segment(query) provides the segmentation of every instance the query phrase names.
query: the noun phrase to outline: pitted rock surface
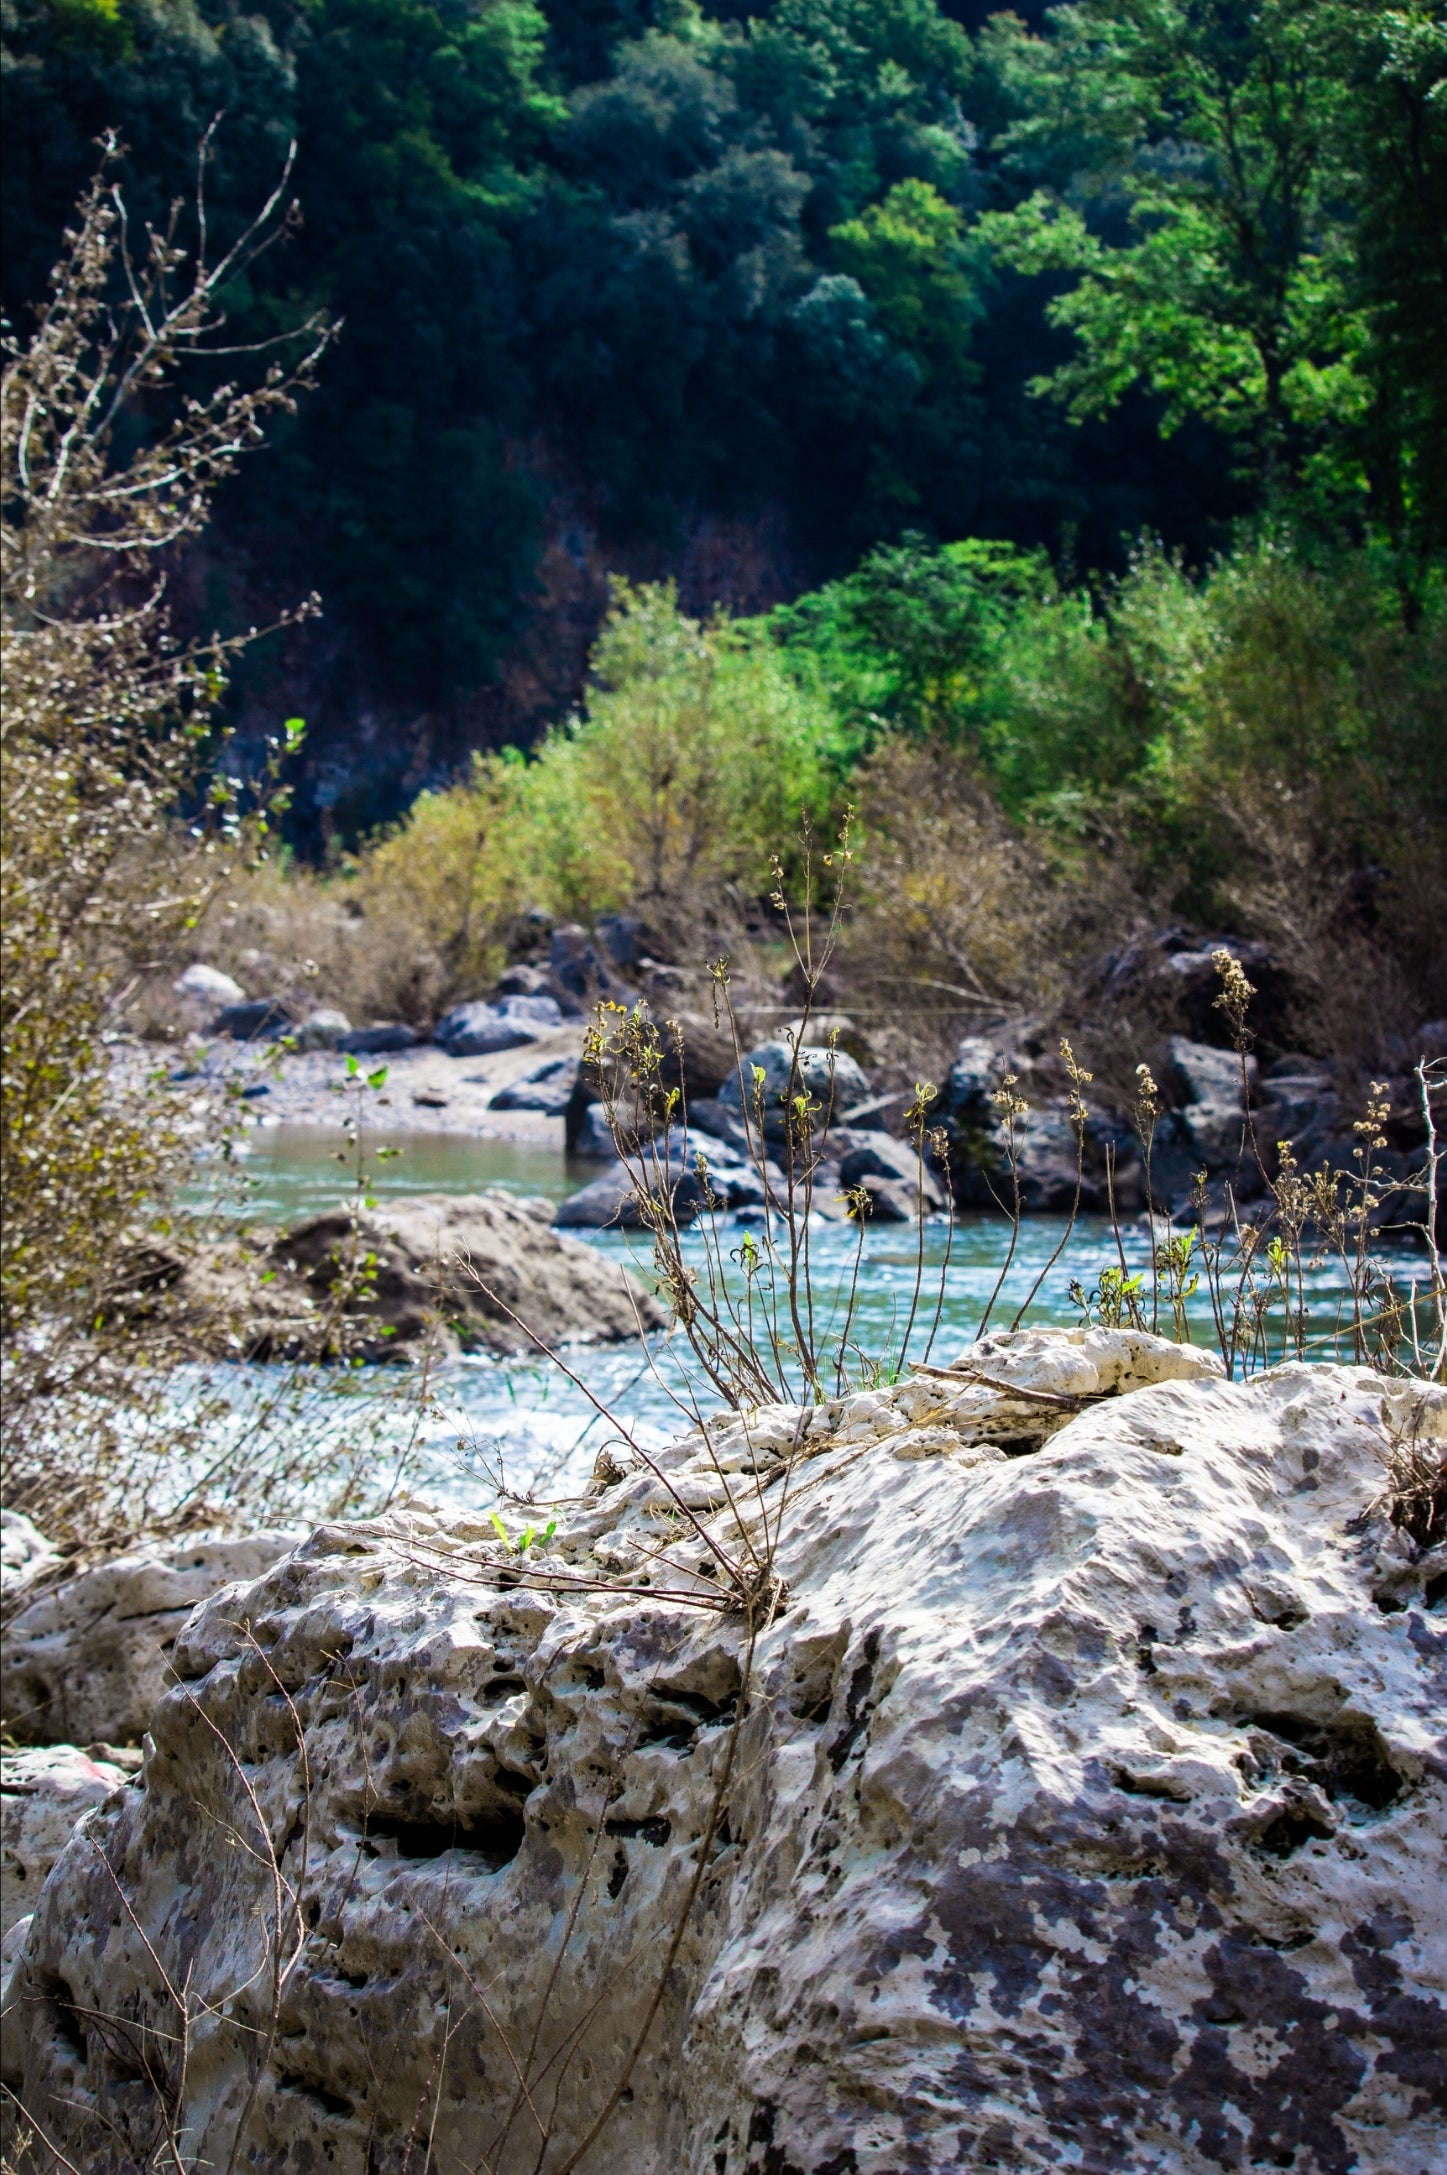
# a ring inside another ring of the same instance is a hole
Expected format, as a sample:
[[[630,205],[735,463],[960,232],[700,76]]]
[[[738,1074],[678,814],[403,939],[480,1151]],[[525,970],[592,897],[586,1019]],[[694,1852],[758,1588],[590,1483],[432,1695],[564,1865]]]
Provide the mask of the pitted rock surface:
[[[997,1336],[969,1350],[970,1375],[926,1375],[804,1414],[778,1407],[673,1446],[655,1473],[616,1453],[539,1554],[506,1554],[486,1524],[426,1517],[322,1529],[264,1577],[199,1609],[178,1640],[141,1786],[94,1815],[50,1876],[17,1971],[16,2073],[31,2114],[80,2164],[119,2175],[159,2142],[152,2086],[181,2033],[158,1967],[192,2006],[179,2118],[190,2153],[273,2175],[559,2170],[608,2104],[637,2033],[649,2037],[584,2175],[931,2175],[988,2169],[1158,2175],[1287,2166],[1300,2175],[1421,2175],[1447,2164],[1447,1949],[1444,1551],[1420,1552],[1378,1507],[1391,1435],[1447,1436],[1447,1393],[1343,1368],[1290,1366],[1237,1386],[1199,1352],[1095,1330]],[[752,1649],[740,1615],[697,1603],[721,1585],[710,1539],[730,1557],[768,1521],[785,1590]],[[267,1999],[278,1910],[281,1994],[273,2033]],[[705,1841],[709,1855],[691,1916],[679,1918]]]
[[[5,1751],[0,1754],[0,1933],[5,1935],[32,1911],[47,1875],[83,1813],[126,1784],[126,1770],[110,1760],[71,1745]]]
[[[166,1682],[173,1643],[194,1607],[233,1580],[250,1581],[289,1551],[298,1535],[265,1530],[241,1538],[203,1539],[146,1546],[83,1573],[44,1593],[18,1614],[7,1628],[0,1660],[0,1708],[6,1732],[21,1743],[71,1745],[98,1741],[121,1746],[139,1743]]]

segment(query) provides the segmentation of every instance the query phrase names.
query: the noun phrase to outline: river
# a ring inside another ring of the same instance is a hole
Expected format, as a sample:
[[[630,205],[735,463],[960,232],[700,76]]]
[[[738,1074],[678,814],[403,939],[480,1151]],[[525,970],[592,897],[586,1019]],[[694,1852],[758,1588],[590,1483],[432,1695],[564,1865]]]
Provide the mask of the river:
[[[547,1360],[456,1359],[443,1366],[420,1413],[409,1368],[372,1369],[313,1388],[306,1399],[307,1426],[340,1442],[368,1441],[375,1495],[392,1485],[437,1504],[485,1506],[504,1493],[545,1499],[578,1492],[604,1446],[622,1436],[653,1447],[685,1428],[699,1375],[678,1333],[621,1346],[567,1350],[573,1381]],[[1106,1269],[1141,1275],[1141,1301],[1150,1312],[1150,1243],[1143,1224],[1117,1235],[1102,1217],[1082,1217],[1071,1230],[1054,1216],[1028,1218],[1011,1248],[1011,1226],[1000,1216],[967,1216],[954,1224],[932,1217],[924,1227],[879,1224],[859,1236],[854,1226],[818,1220],[810,1235],[817,1317],[839,1324],[853,1286],[849,1365],[854,1382],[867,1378],[868,1361],[897,1357],[913,1312],[910,1359],[948,1360],[975,1336],[993,1298],[991,1323],[1077,1324],[1082,1317],[1079,1293],[1094,1294]],[[373,1194],[466,1193],[493,1186],[559,1201],[596,1174],[597,1165],[566,1162],[559,1150],[505,1140],[412,1132],[390,1141],[382,1134],[368,1142]],[[248,1134],[241,1162],[240,1214],[268,1224],[285,1224],[335,1202],[344,1187],[335,1129],[266,1126]],[[1330,1328],[1342,1288],[1340,1272],[1324,1266],[1307,1279],[1314,1328]],[[230,1369],[228,1395],[239,1412],[270,1395],[280,1369]],[[597,1233],[589,1241],[649,1276],[649,1242],[639,1234]],[[746,1227],[726,1216],[716,1241],[730,1276]],[[1211,1312],[1203,1289],[1189,1307],[1196,1341],[1211,1342]],[[386,1486],[377,1477],[405,1444],[407,1460]],[[687,1241],[701,1263],[705,1239],[696,1230]],[[382,1146],[401,1152],[378,1160]]]

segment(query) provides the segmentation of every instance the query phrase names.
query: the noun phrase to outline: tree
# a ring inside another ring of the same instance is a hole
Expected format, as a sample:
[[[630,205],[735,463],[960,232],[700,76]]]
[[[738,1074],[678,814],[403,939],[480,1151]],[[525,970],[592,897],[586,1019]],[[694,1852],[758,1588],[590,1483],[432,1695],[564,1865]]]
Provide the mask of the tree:
[[[1297,478],[1344,421],[1359,421],[1372,399],[1363,357],[1370,329],[1353,281],[1354,212],[1347,146],[1343,7],[1318,0],[1081,0],[1052,12],[1050,39],[1031,38],[1006,18],[989,34],[996,67],[1017,108],[1000,146],[1008,165],[1046,179],[1015,211],[987,215],[980,226],[1000,258],[1024,271],[1067,277],[1047,309],[1051,323],[1075,336],[1075,355],[1035,383],[1080,418],[1108,413],[1138,383],[1160,400],[1165,432],[1198,415],[1233,439],[1269,494],[1284,478]]]

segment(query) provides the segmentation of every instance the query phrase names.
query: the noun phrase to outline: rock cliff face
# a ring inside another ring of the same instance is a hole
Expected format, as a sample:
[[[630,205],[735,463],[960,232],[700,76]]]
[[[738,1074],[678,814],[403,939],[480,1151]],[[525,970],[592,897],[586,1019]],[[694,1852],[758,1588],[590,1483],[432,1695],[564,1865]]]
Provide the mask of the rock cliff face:
[[[284,2175],[563,2170],[617,2094],[613,2117],[580,2166],[614,2175],[922,2175],[974,2169],[1168,2175],[1268,2166],[1310,2175],[1422,2175],[1447,2163],[1447,1781],[1444,1550],[1422,1551],[1377,1508],[1392,1437],[1447,1438],[1447,1394],[1344,1369],[1292,1367],[1234,1386],[1204,1356],[1141,1337],[1096,1332],[1002,1335],[970,1349],[967,1373],[927,1375],[805,1414],[776,1408],[675,1445],[655,1471],[614,1459],[536,1555],[455,1520],[324,1528],[264,1577],[203,1604],[179,1636],[141,1782],[92,1815],[50,1875],[18,1967],[6,2059],[33,2117],[80,2164],[120,2175],[157,2144],[160,2083],[187,2158]],[[721,1590],[746,1550],[777,1534],[777,1613],[751,1631]]]

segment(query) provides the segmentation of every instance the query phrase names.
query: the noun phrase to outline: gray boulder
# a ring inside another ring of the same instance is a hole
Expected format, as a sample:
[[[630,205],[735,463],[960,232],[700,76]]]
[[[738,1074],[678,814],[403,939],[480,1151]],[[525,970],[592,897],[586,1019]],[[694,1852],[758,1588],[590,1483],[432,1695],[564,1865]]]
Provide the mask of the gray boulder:
[[[992,1132],[999,1116],[992,1100],[1007,1072],[1017,1069],[1009,1051],[988,1036],[967,1036],[961,1040],[942,1097],[941,1114],[962,1129],[979,1132]]]
[[[0,1706],[6,1732],[18,1742],[45,1745],[138,1743],[168,1676],[170,1650],[191,1608],[234,1580],[254,1578],[294,1546],[295,1535],[267,1530],[241,1538],[146,1545],[81,1574],[42,1594],[10,1622],[0,1657]]]
[[[732,1070],[718,1090],[717,1100],[728,1111],[750,1122],[761,1100],[765,1134],[772,1144],[783,1140],[786,1128],[784,1098],[791,1092],[804,1092],[820,1107],[814,1121],[815,1136],[846,1119],[847,1109],[868,1097],[869,1083],[858,1062],[842,1050],[806,1044],[797,1050],[785,1040],[761,1044],[745,1054],[742,1066]],[[763,1083],[756,1086],[755,1071],[763,1072]]]
[[[1191,1153],[1202,1168],[1211,1172],[1234,1168],[1242,1157],[1246,1118],[1241,1062],[1235,1051],[1225,1051],[1175,1035],[1170,1042],[1171,1071],[1186,1100],[1179,1113]],[[1247,1078],[1255,1084],[1256,1060],[1247,1056]]]
[[[186,968],[171,984],[172,992],[186,1025],[199,1030],[207,1025],[220,1009],[245,1003],[245,990],[232,977],[211,966],[197,962]]]
[[[499,998],[514,995],[533,995],[547,991],[547,972],[536,966],[524,962],[508,966],[499,977],[496,986],[496,993]]]
[[[596,1102],[586,1102],[573,1125],[569,1153],[585,1158],[610,1161],[616,1158],[617,1150],[603,1104]]]
[[[351,1023],[346,1014],[338,1009],[330,1007],[320,1007],[306,1016],[294,1030],[294,1039],[299,1050],[306,1051],[337,1048],[342,1039],[353,1032]]]
[[[401,1022],[377,1022],[360,1029],[352,1029],[338,1036],[333,1046],[340,1054],[360,1056],[380,1055],[409,1049],[417,1044],[420,1038],[413,1028]]]
[[[662,1310],[623,1268],[578,1241],[559,1238],[547,1225],[550,1205],[494,1190],[471,1196],[430,1196],[385,1201],[365,1214],[354,1236],[350,1212],[342,1207],[308,1220],[276,1243],[275,1266],[306,1286],[318,1304],[333,1287],[353,1248],[372,1257],[369,1285],[353,1311],[367,1357],[400,1359],[438,1324],[445,1345],[507,1356],[535,1350],[527,1329],[549,1344],[618,1341],[663,1323]]]
[[[217,1012],[211,1023],[211,1033],[247,1042],[264,1038],[275,1039],[290,1033],[296,1021],[296,1008],[284,996],[272,997],[227,1004]]]
[[[594,933],[608,959],[618,968],[635,967],[641,955],[640,949],[644,925],[639,918],[623,914],[599,916],[594,926]]]
[[[844,1149],[839,1162],[839,1182],[847,1190],[871,1179],[905,1188],[911,1200],[919,1193],[920,1163],[914,1144],[877,1130],[846,1129],[843,1137]],[[946,1198],[933,1173],[926,1154],[923,1172],[923,1196],[927,1212],[941,1210]]]
[[[88,2175],[164,2164],[168,2120],[198,2164],[290,2175],[456,2167],[519,2175],[574,2160],[612,2175],[963,2175],[964,2170],[1180,2175],[1290,2166],[1300,2175],[1422,2175],[1445,2164],[1447,1729],[1437,1594],[1444,1561],[1376,1510],[1388,1437],[1444,1441],[1447,1393],[1349,1368],[1288,1366],[1239,1385],[1202,1351],[1101,1330],[995,1335],[961,1355],[965,1368],[831,1401],[719,1418],[645,1466],[623,1452],[541,1546],[532,1580],[479,1516],[324,1526],[282,1566],[187,1624],[140,1788],[118,1792],[56,1862],[20,1957],[7,2069],[30,2120]],[[731,1561],[742,1521],[779,1532],[780,1606],[760,1624],[725,1606],[680,1499]],[[120,2067],[115,2049],[159,2042],[167,1983],[190,2000],[188,2057],[167,2100]],[[220,1839],[256,1834],[258,1804],[279,1859]],[[295,1959],[270,2022],[273,1954]]]
[[[561,1056],[535,1067],[520,1079],[497,1091],[490,1099],[489,1108],[504,1111],[530,1111],[560,1116],[566,1112],[578,1074],[580,1061],[576,1056]]]
[[[564,1025],[563,1014],[555,998],[544,993],[508,995],[493,1003],[480,1000],[454,1007],[435,1028],[434,1042],[451,1057],[475,1057],[524,1046]]]
[[[26,1515],[7,1507],[0,1509],[0,1597],[9,1604],[27,1587],[60,1563],[60,1554]]]
[[[561,925],[552,931],[550,939],[550,964],[553,983],[571,999],[582,1004],[589,1003],[619,986],[606,955],[583,926],[571,923]]]
[[[560,1229],[641,1229],[646,1223],[638,1198],[636,1175],[621,1161],[616,1161],[608,1170],[560,1204],[553,1213],[553,1224]],[[679,1223],[691,1223],[706,1207],[709,1190],[697,1173],[676,1162],[667,1168],[666,1179]],[[665,1182],[664,1173],[650,1174],[650,1184]]]
[[[1258,1134],[1271,1149],[1279,1141],[1290,1141],[1298,1163],[1307,1168],[1316,1162],[1328,1142],[1350,1132],[1331,1073],[1315,1068],[1272,1069],[1262,1082],[1263,1107],[1258,1116]]]
[[[780,1202],[788,1191],[785,1176],[772,1161],[766,1161],[761,1172],[753,1158],[735,1143],[688,1126],[669,1135],[666,1174],[678,1220],[686,1225],[708,1209],[735,1211],[763,1208],[771,1197]],[[655,1164],[653,1149],[644,1150],[644,1161],[614,1158],[610,1168],[567,1200],[554,1212],[553,1223],[562,1228],[597,1229],[633,1229],[645,1227],[637,1196],[637,1175],[645,1175],[651,1188],[664,1182],[665,1172],[660,1141]]]

